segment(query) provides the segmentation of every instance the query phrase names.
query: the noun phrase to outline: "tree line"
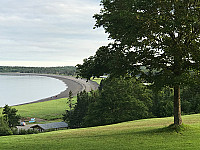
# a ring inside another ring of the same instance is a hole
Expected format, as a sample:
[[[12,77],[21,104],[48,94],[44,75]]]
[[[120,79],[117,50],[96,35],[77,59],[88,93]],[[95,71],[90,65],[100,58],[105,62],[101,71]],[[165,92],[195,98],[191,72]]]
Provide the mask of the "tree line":
[[[11,72],[14,73],[16,72],[21,73],[33,73],[50,74],[56,74],[71,75],[75,75],[76,71],[76,67],[72,66],[55,67],[27,67],[11,66],[0,66],[0,72],[5,73]]]
[[[112,78],[104,79],[101,83],[99,90],[88,93],[84,91],[79,93],[77,96],[77,102],[74,106],[70,105],[70,110],[66,110],[66,114],[63,114],[63,119],[69,124],[70,128],[75,128],[96,126],[112,124],[128,121],[136,120],[140,119],[158,117],[166,117],[173,116],[173,97],[174,89],[167,86],[162,88],[158,90],[149,85],[146,85],[139,81],[135,78],[131,77],[121,77],[117,78]],[[187,114],[200,113],[200,93],[198,89],[200,88],[200,84],[192,84],[194,85],[181,86],[182,104],[182,114]]]

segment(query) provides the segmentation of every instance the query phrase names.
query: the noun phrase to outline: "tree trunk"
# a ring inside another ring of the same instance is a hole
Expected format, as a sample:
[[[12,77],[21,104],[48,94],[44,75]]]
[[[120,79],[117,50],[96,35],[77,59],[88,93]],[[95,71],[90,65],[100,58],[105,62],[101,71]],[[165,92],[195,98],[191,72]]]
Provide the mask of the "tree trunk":
[[[181,113],[181,109],[180,94],[180,86],[178,85],[176,86],[174,86],[174,125],[181,125],[182,123]]]

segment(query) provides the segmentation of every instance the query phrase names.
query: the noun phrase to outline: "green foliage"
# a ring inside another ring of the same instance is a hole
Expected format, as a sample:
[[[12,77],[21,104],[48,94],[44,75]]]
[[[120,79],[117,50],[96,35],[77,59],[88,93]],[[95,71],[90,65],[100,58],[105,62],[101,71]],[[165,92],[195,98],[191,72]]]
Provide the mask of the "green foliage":
[[[152,107],[151,93],[146,87],[137,81],[133,78],[115,78],[111,79],[107,79],[103,81],[102,85],[102,89],[98,91],[87,93],[84,91],[77,95],[77,102],[73,110],[67,110],[63,118],[68,123],[71,128],[83,127],[110,124],[133,120],[150,117],[152,115],[149,109]]]
[[[78,94],[77,95],[77,104],[76,102],[75,106],[73,110],[66,110],[66,112],[67,113],[63,114],[63,120],[67,122],[70,128],[74,128],[83,127],[84,117],[85,117],[88,110],[88,107],[92,101],[96,96],[96,92],[92,91],[89,93],[85,92],[87,91],[83,91]]]
[[[2,112],[4,120],[7,122],[8,122],[9,127],[11,128],[12,127],[16,127],[14,126],[19,125],[19,119],[21,118],[20,115],[18,115],[16,114],[18,110],[14,109],[16,108],[11,108],[10,106],[6,105],[3,107],[3,114]]]
[[[182,97],[182,109],[185,114],[198,113],[200,113],[200,95],[199,88],[200,90],[200,85],[198,82],[195,84],[196,83],[188,85],[183,87],[181,92],[182,94],[181,99]]]
[[[11,128],[11,130],[13,134],[14,135],[18,135],[19,132],[17,128]]]
[[[28,73],[34,73],[51,74],[56,74],[71,75],[75,75],[76,69],[76,68],[72,66],[56,67],[20,67],[14,66],[16,67],[6,66],[0,66],[0,72],[6,73],[11,72]]]
[[[28,105],[13,106],[18,110],[18,114],[19,114],[23,117],[32,117],[44,119],[51,120],[58,118],[62,118],[62,114],[65,112],[66,108],[66,103],[67,99],[65,98],[61,98],[63,99],[60,99],[49,101],[39,103],[27,104]],[[172,116],[173,110],[173,89],[172,89],[168,87],[166,88],[160,89],[164,91],[158,91],[158,96],[156,96],[156,92],[152,92],[151,91],[152,95],[153,106],[148,110],[153,113],[151,114],[155,117],[163,117]],[[182,113],[185,114],[198,113],[198,103],[200,103],[200,96],[198,96],[199,92],[199,88],[198,84],[190,84],[192,85],[182,87],[181,93],[182,97]],[[76,102],[77,97],[73,97],[74,101]]]
[[[72,97],[73,99],[73,94],[71,90],[69,92],[68,102],[67,102],[69,105],[70,111],[72,110],[74,103],[73,105],[73,101]]]
[[[193,80],[195,76],[199,76],[200,66],[199,68],[200,58],[200,29],[199,31],[200,23],[200,11],[199,7],[200,3],[199,1],[180,1],[182,0],[173,1],[167,0],[163,1],[158,0],[154,1],[146,0],[140,1],[142,0],[102,0],[101,3],[102,8],[99,14],[95,14],[94,17],[96,20],[95,28],[103,27],[105,32],[109,34],[109,38],[114,40],[114,43],[107,46],[100,47],[94,56],[90,57],[89,59],[85,59],[83,65],[78,65],[78,75],[89,79],[92,76],[98,76],[107,73],[111,76],[131,75],[137,77],[146,82],[151,84],[158,89],[168,86],[174,88],[174,118],[175,124],[181,124],[182,122],[181,118],[180,99],[180,85],[188,84]],[[142,66],[146,68],[145,73],[142,69]],[[164,104],[169,106],[172,104]]]
[[[79,64],[77,66],[77,76],[83,77],[89,79],[92,77],[98,77],[102,75],[104,75],[104,73],[110,73],[110,71],[111,67],[112,67],[110,63],[107,63],[111,61],[109,60],[115,60],[113,59],[114,55],[113,52],[109,50],[107,46],[101,46],[97,51],[95,56],[92,56],[87,59],[84,59],[83,61],[83,65]]]
[[[68,103],[68,107],[66,107],[70,109],[69,110],[67,109],[65,113],[64,115],[63,113],[63,120],[67,122],[68,122],[69,127],[71,127],[72,129],[72,125],[71,120],[72,120],[74,116],[73,117],[73,113],[72,109],[73,109],[75,104],[73,102],[75,101],[71,98],[73,98],[72,94],[73,95],[72,91],[69,91],[69,95],[67,105]]]
[[[153,106],[151,109],[152,112],[155,117],[163,117],[172,116],[173,114],[173,89],[168,87],[165,87],[158,91],[152,91],[153,105]],[[198,81],[195,85],[195,83],[187,85],[181,86],[181,98],[182,100],[181,105],[182,109],[181,113],[184,114],[189,114],[200,113],[200,95],[199,91],[200,87]]]
[[[0,136],[12,135],[13,134],[7,123],[7,122],[4,121],[3,117],[0,117]]]
[[[147,0],[142,1],[138,0],[129,0],[119,1],[115,0],[111,1],[103,0],[101,2],[102,8],[99,14],[95,14],[94,17],[96,21],[95,27],[103,27],[108,34],[110,38],[114,40],[114,44],[110,44],[107,46],[103,46],[98,49],[95,55],[87,59],[85,59],[83,65],[78,65],[78,75],[88,78],[92,76],[98,76],[107,73],[117,75],[127,74],[136,75],[140,72],[140,77],[154,84],[155,86],[160,87],[167,85],[171,86],[178,85],[182,83],[188,83],[190,78],[190,71],[194,70],[196,74],[199,69],[200,57],[200,45],[199,38],[200,32],[199,28],[200,24],[200,15],[199,2],[189,1],[154,1],[154,2]],[[144,66],[148,71],[144,73],[140,66]]]
[[[77,97],[77,103],[72,111],[67,110],[64,115],[63,119],[68,122],[71,128],[75,128],[82,127],[102,125],[117,123],[125,121],[134,120],[143,118],[156,117],[168,117],[173,115],[173,88],[165,87],[158,91],[149,89],[143,84],[133,78],[124,78],[109,78],[101,82],[100,90],[96,92],[92,91],[90,94],[85,92],[81,92]],[[190,114],[199,109],[198,104],[200,101],[198,94],[199,85],[194,85],[189,86],[184,86],[185,88],[181,91],[183,100],[182,107],[182,114]],[[192,95],[188,95],[188,93],[192,93]],[[193,97],[198,99],[195,100],[194,101]],[[185,100],[189,98],[191,100]]]
[[[29,129],[27,130],[23,129],[11,128],[11,130],[13,133],[13,135],[23,135],[32,134],[36,134],[40,132],[37,130]]]
[[[123,79],[125,78],[114,78],[112,79],[108,79],[103,82],[103,89],[99,91],[99,95],[92,104],[89,105],[89,109],[86,117],[85,118],[85,124],[88,126],[93,126],[109,124],[117,123],[131,120],[135,120],[143,118],[146,118],[151,116],[149,109],[152,105],[152,102],[150,92],[147,88],[133,78]]]
[[[165,87],[160,90],[158,91],[152,91],[153,106],[151,112],[152,110],[153,115],[156,117],[165,117],[172,116],[173,114],[173,89],[172,89],[168,87]]]
[[[28,132],[24,129],[20,129],[18,133],[20,135],[26,135],[27,133]]]
[[[82,65],[80,64],[77,65],[77,76],[79,77],[83,77],[89,79],[92,77],[98,77],[104,75],[105,73],[110,75],[111,76],[119,77],[121,75],[127,74],[127,69],[128,69],[126,65],[127,64],[126,59],[124,56],[124,53],[120,51],[121,47],[119,45],[115,44],[110,44],[107,46],[103,46],[98,49],[95,55],[88,58],[89,59],[84,59],[84,61]]]
[[[30,129],[26,130],[25,129],[21,129],[19,130],[17,131],[19,132],[15,132],[15,135],[21,135],[32,134],[36,134],[40,132],[37,130]]]

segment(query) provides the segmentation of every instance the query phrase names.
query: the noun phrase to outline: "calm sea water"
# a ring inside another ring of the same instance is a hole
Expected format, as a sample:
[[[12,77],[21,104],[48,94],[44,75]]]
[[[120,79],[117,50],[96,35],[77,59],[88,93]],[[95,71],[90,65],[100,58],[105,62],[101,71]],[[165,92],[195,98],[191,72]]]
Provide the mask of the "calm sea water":
[[[10,105],[10,106],[18,104],[21,104],[38,100],[56,95],[63,91],[67,88],[67,84],[66,86],[65,83],[60,80],[53,78],[42,76],[33,76],[25,75],[27,76],[0,75],[0,107],[4,106],[6,104]]]

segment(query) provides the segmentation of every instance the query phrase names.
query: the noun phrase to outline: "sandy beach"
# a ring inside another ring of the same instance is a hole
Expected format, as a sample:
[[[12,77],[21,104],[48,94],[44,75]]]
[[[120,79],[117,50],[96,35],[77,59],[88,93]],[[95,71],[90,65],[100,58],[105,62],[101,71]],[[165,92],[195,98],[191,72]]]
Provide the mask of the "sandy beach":
[[[98,84],[96,82],[92,81],[90,81],[86,82],[86,79],[77,78],[70,76],[56,75],[46,74],[42,74],[24,73],[0,73],[0,74],[7,75],[16,75],[14,76],[21,75],[29,75],[44,76],[58,79],[64,82],[68,87],[66,90],[57,95],[49,97],[44,99],[36,100],[31,102],[20,104],[18,105],[22,105],[26,104],[42,102],[52,100],[63,98],[65,98],[69,96],[69,91],[71,90],[73,94],[73,96],[75,96],[80,92],[84,90],[88,92],[92,90],[96,90],[98,88]]]
[[[92,81],[85,82],[88,80],[79,78],[78,79],[74,77],[70,76],[53,75],[39,75],[41,76],[45,76],[55,78],[60,80],[64,82],[68,87],[66,90],[55,96],[53,98],[54,99],[64,98],[69,96],[69,91],[71,90],[73,94],[73,96],[75,96],[80,92],[84,90],[87,92],[89,92],[89,91],[98,89],[98,85],[99,86],[96,82]],[[40,100],[38,101],[44,101],[53,99],[52,98],[51,96],[50,98],[48,98]]]

